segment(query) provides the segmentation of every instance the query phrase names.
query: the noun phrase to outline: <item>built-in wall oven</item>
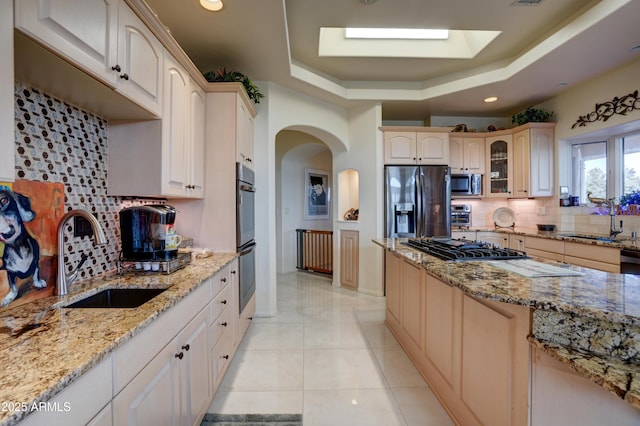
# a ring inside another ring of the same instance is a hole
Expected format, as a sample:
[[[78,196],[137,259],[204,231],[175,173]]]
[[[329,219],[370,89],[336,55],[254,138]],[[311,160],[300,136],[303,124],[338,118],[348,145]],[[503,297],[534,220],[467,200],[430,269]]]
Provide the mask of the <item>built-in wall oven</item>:
[[[236,198],[237,210],[236,219],[237,251],[239,254],[239,294],[240,312],[242,312],[250,299],[255,292],[255,250],[256,246],[255,237],[255,180],[253,170],[237,162],[236,169],[237,194]]]

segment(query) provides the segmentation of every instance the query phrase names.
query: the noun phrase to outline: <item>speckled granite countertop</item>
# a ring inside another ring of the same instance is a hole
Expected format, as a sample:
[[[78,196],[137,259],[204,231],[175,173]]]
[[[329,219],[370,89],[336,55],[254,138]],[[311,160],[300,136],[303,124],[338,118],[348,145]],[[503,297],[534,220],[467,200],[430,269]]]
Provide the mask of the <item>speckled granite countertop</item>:
[[[62,298],[56,296],[42,299],[12,308],[0,310],[0,359],[5,360],[0,379],[0,402],[26,403],[30,405],[42,401],[47,401],[141,331],[163,313],[180,301],[236,257],[236,253],[220,253],[204,259],[197,260],[186,267],[171,274],[128,273],[121,275],[114,274],[79,283],[70,288],[70,294]],[[107,287],[166,288],[168,289],[138,308],[130,309],[59,309],[54,306],[78,299]],[[0,410],[0,426],[11,425],[20,419],[25,413]]]
[[[637,360],[640,350],[640,309],[640,276],[609,273],[576,266],[554,263],[555,266],[562,266],[581,273],[581,276],[529,278],[494,267],[483,261],[455,262],[445,262],[401,244],[405,239],[374,239],[373,242],[400,255],[418,265],[442,281],[459,288],[469,295],[490,300],[526,306],[534,309],[533,334],[530,339],[537,349],[542,350],[568,365],[576,371],[640,409],[640,364]],[[620,346],[618,339],[605,343],[603,335],[610,338],[612,328],[618,330],[620,335],[631,335],[623,356],[615,352]],[[588,324],[582,331],[590,327],[593,331],[590,336],[582,336],[585,341],[579,349],[574,348],[571,333],[584,324]],[[567,335],[558,334],[557,323],[572,322],[574,329],[568,326],[563,330]],[[596,350],[596,346],[603,346],[600,351]]]

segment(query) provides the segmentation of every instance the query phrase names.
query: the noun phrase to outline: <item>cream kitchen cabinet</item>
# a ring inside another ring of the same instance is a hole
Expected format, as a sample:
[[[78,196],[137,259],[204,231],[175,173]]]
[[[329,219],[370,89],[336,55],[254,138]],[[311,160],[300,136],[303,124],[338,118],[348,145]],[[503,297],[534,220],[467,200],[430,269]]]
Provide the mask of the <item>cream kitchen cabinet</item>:
[[[564,262],[564,241],[530,236],[524,236],[524,251],[529,255],[559,262]]]
[[[384,131],[384,156],[385,164],[413,164],[436,165],[447,165],[449,162],[449,133],[432,131],[420,131],[416,132],[408,131]]]
[[[236,168],[238,162],[253,170],[252,151],[246,146],[253,145],[253,118],[257,115],[254,107],[241,83],[210,83],[205,87],[206,97],[206,139],[207,143],[206,156],[207,171],[206,176],[205,204],[204,209],[207,213],[207,222],[202,224],[200,244],[215,250],[228,251],[236,251]],[[260,183],[256,183],[257,191],[260,191]],[[239,155],[242,151],[246,155]]]
[[[487,231],[478,231],[476,234],[476,240],[489,243],[496,245],[501,248],[509,248],[509,235],[504,233]]]
[[[423,272],[420,267],[403,260],[401,274],[401,321],[402,327],[409,339],[405,340],[406,344],[413,346],[409,350],[414,353],[421,353],[424,349],[425,311],[425,287],[423,281]]]
[[[109,122],[109,156],[108,193],[111,195],[180,198],[202,198],[204,194],[205,128],[206,100],[204,91],[190,79],[189,75],[173,57],[167,55],[164,62],[164,105],[163,118],[159,120],[114,122]]]
[[[555,123],[528,123],[520,130],[513,134],[514,154],[514,198],[521,198],[543,196],[553,196],[554,168],[554,153],[555,149],[554,138],[554,131]]]
[[[457,239],[465,239],[471,241],[476,241],[476,231],[472,231],[466,230],[463,231],[459,230],[453,230],[452,228],[452,238]]]
[[[564,262],[575,265],[582,266],[607,272],[620,273],[620,248],[608,247],[564,241]]]
[[[20,426],[65,425],[77,424],[106,425],[111,425],[110,418],[111,411],[112,375],[113,371],[112,360],[109,356],[47,402],[47,407],[59,407],[55,410],[44,409],[40,410],[34,410],[20,422]],[[18,403],[21,401],[6,401]]]
[[[529,309],[522,306],[494,302],[478,299],[465,295],[463,299],[461,354],[461,389],[460,396],[463,403],[473,414],[475,423],[490,425],[522,425],[528,423],[529,381],[529,345],[527,339],[530,329]]]
[[[521,235],[510,235],[509,238],[509,248],[521,251],[526,251],[525,246],[525,237]]]
[[[485,174],[485,137],[472,137],[450,136],[449,163],[452,174],[459,173]]]
[[[15,27],[83,71],[111,87],[158,117],[162,114],[162,71],[164,50],[161,44],[144,24],[122,0],[68,0],[64,1],[44,0],[21,0],[15,2]]]
[[[0,152],[4,153],[0,157],[0,181],[13,182],[15,178],[15,157],[13,153],[15,149],[14,120],[15,122],[14,107],[14,63],[13,59],[14,55],[13,36],[13,1],[0,2],[0,55],[3,59],[0,63]]]
[[[489,197],[496,197],[509,198],[513,196],[513,139],[511,134],[500,134],[502,135],[490,136],[485,139],[487,167],[484,181],[485,183],[485,194]]]
[[[141,333],[117,351],[115,357],[113,414],[114,424],[123,425],[137,425],[174,424],[189,425],[198,424],[207,408],[213,394],[209,381],[208,306],[211,294],[211,282],[202,285],[170,311],[162,316]],[[184,318],[191,318],[185,325]]]
[[[386,322],[391,328],[400,329],[401,313],[401,302],[400,283],[401,277],[400,272],[403,261],[399,255],[397,255],[390,251],[385,251],[385,285],[386,307]]]

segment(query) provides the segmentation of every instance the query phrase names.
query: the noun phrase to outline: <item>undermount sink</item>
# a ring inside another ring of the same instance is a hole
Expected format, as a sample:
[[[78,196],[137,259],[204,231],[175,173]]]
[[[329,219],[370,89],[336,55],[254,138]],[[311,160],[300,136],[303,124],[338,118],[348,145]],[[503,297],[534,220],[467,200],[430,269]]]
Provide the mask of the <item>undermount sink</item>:
[[[577,234],[557,234],[564,237],[572,238],[585,239],[598,241],[607,242],[619,242],[620,240],[608,237],[596,236],[585,235]]]
[[[70,304],[61,306],[63,308],[134,308],[142,305],[166,290],[166,288],[109,288],[86,297]]]

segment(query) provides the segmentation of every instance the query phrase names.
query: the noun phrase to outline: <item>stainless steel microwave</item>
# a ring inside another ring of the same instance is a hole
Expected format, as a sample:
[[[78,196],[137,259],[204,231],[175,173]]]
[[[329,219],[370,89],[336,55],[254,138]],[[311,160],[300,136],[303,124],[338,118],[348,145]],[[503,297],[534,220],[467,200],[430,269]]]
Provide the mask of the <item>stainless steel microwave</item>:
[[[482,195],[482,175],[478,174],[451,174],[451,196],[477,196]]]

